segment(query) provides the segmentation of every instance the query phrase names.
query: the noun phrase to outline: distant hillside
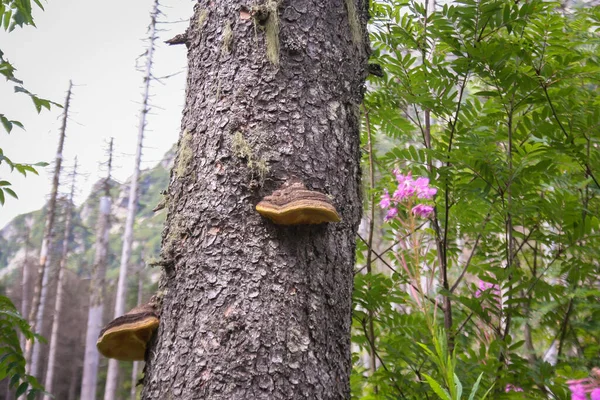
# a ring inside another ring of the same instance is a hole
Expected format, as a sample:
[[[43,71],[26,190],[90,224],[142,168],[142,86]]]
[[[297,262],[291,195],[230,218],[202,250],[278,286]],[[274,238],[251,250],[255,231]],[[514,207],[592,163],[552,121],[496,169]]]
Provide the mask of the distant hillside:
[[[161,192],[167,188],[169,181],[169,174],[175,155],[174,146],[155,167],[142,171],[140,179],[140,197],[135,222],[133,251],[130,265],[138,265],[142,253],[145,259],[157,256],[160,250],[161,233],[166,214],[164,210],[155,213],[151,210],[163,199]],[[0,281],[11,281],[22,264],[25,254],[25,239],[28,225],[30,230],[28,257],[38,257],[45,223],[46,207],[39,210],[17,216],[0,231]],[[83,279],[89,276],[94,257],[95,229],[98,212],[99,198],[102,194],[102,180],[95,184],[87,200],[73,211],[74,226],[69,245],[71,252],[68,264],[70,269]],[[107,277],[109,279],[116,277],[122,246],[121,242],[126,217],[130,180],[122,184],[111,182],[111,191],[113,202],[111,212],[113,217],[110,235],[109,267]],[[57,253],[61,245],[63,216],[59,210],[56,226],[53,250]]]

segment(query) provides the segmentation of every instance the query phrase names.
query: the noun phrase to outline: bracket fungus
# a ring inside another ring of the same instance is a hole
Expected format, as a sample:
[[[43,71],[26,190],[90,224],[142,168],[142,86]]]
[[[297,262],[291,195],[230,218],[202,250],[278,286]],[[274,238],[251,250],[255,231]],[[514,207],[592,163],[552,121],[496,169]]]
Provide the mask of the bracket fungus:
[[[283,225],[316,224],[327,222],[340,222],[340,217],[330,200],[325,194],[309,190],[300,181],[284,186],[269,196],[264,197],[256,206],[256,211],[263,216],[268,218],[276,224]]]
[[[123,361],[131,361],[144,360],[146,346],[159,324],[159,320],[154,308],[151,304],[146,304],[135,308],[124,315],[113,320],[101,330],[97,343],[97,347],[100,353],[108,358],[112,358]]]

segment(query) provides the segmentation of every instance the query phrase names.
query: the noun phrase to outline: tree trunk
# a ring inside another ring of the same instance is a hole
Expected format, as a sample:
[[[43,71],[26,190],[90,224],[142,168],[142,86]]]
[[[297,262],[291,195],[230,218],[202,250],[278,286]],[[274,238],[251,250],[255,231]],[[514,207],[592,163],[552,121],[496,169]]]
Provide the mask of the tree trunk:
[[[110,182],[112,162],[113,139],[111,138],[109,148],[108,171],[104,186],[104,195],[100,199],[99,212],[96,230],[95,257],[90,288],[90,296],[85,347],[81,391],[81,400],[95,400],[96,396],[99,359],[99,355],[96,344],[102,325],[102,319],[104,310],[105,292],[105,281],[108,256],[110,221],[111,200],[110,193]]]
[[[7,379],[4,380],[6,386],[5,389],[5,400],[11,400],[15,397],[12,394],[12,392],[9,383],[10,381]]]
[[[79,376],[79,369],[80,371],[79,361],[73,363],[71,379],[69,387],[68,398],[67,400],[76,400],[77,386],[77,384]]]
[[[58,334],[60,327],[60,316],[63,299],[64,283],[64,277],[68,255],[68,249],[72,217],[72,209],[74,197],[77,167],[77,158],[75,161],[70,195],[66,206],[65,213],[64,235],[63,239],[61,257],[58,268],[57,288],[51,334],[49,345],[49,350],[46,374],[44,388],[48,393],[52,393],[53,389],[53,383],[56,357],[58,342]],[[50,395],[44,395],[43,400],[51,400]]]
[[[34,295],[29,319],[32,331],[38,334],[41,334],[46,302],[51,265],[50,258],[51,254],[50,250],[53,237],[53,232],[55,217],[55,211],[62,161],[62,154],[66,130],[72,87],[72,83],[70,80],[63,113],[62,124],[60,129],[59,142],[55,162],[55,168],[53,177],[51,194],[48,203],[46,222],[40,254],[40,259],[38,269],[38,278],[34,290]],[[34,344],[33,341],[28,341],[26,347],[26,357],[29,367],[28,373],[34,377],[38,377],[38,372],[40,353],[40,343]]]
[[[356,231],[361,217],[358,117],[366,68],[366,5],[357,0],[297,1],[272,1],[248,11],[243,0],[199,1],[187,32],[189,70],[187,94],[178,153],[169,188],[169,208],[162,246],[162,262],[165,268],[158,294],[163,297],[159,330],[148,351],[142,399],[349,399],[351,302]],[[330,195],[343,220],[338,224],[280,227],[259,216],[253,209],[260,199],[294,178],[303,181],[308,188]]]
[[[132,400],[136,400],[137,388],[138,374],[138,370],[140,362],[134,360],[132,368],[131,382],[130,399]],[[142,259],[142,263],[139,268],[138,273],[138,280],[137,301],[136,305],[139,306],[142,304],[143,290],[143,267],[144,269],[143,256]]]
[[[117,318],[125,313],[125,307],[127,283],[127,270],[128,264],[131,254],[133,239],[133,229],[134,221],[137,209],[138,193],[138,185],[144,132],[146,124],[146,116],[149,110],[148,102],[150,82],[152,78],[151,72],[152,68],[153,55],[156,37],[156,23],[159,12],[159,1],[155,0],[151,14],[151,23],[149,29],[149,46],[146,55],[146,63],[144,79],[144,89],[142,107],[140,111],[137,146],[134,169],[131,181],[131,185],[129,195],[128,210],[123,240],[123,246],[120,265],[120,270],[116,296],[114,317]],[[115,398],[118,380],[118,361],[110,358],[109,362],[104,396],[104,400],[114,400]]]
[[[29,249],[30,245],[29,241],[31,235],[29,222],[26,221],[25,226],[25,231],[23,239],[24,245],[24,261],[22,267],[22,282],[21,295],[22,293],[21,302],[21,315],[26,319],[28,315],[29,305],[29,285],[30,275],[28,262],[29,254]],[[22,333],[20,337],[21,348],[25,350],[26,342],[26,338]]]

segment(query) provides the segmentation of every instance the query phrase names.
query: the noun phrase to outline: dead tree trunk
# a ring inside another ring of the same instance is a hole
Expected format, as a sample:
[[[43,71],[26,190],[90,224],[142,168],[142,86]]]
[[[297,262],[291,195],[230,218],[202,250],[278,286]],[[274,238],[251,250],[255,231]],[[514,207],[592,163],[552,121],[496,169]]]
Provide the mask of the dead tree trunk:
[[[96,344],[103,323],[102,319],[104,310],[105,294],[105,281],[108,256],[111,205],[110,186],[112,163],[113,140],[112,137],[109,145],[108,172],[104,183],[104,196],[100,197],[99,211],[96,230],[95,256],[90,286],[90,297],[87,324],[81,391],[81,400],[95,400],[97,387],[99,356]]]
[[[72,366],[71,380],[70,383],[69,387],[68,398],[67,400],[76,400],[77,387],[77,383],[79,378],[79,373],[80,369],[79,362],[74,362]]]
[[[50,268],[51,264],[50,259],[51,254],[50,250],[53,237],[53,231],[55,219],[55,211],[62,161],[62,155],[66,131],[72,86],[72,82],[69,82],[69,86],[65,102],[57,152],[55,162],[55,168],[53,177],[51,194],[48,203],[46,222],[40,254],[40,259],[38,269],[38,278],[34,290],[34,294],[29,319],[32,331],[36,333],[41,334],[44,317],[47,293],[50,274]],[[33,376],[37,377],[38,375],[40,352],[40,343],[35,344],[31,341],[28,341],[26,347],[26,357],[29,367],[28,373]]]
[[[71,190],[65,209],[65,215],[64,234],[62,246],[61,257],[58,268],[57,288],[51,335],[49,345],[49,350],[46,374],[44,387],[48,393],[52,393],[53,389],[53,383],[55,368],[55,363],[58,344],[58,334],[60,327],[60,317],[63,298],[64,284],[64,277],[68,255],[68,249],[70,233],[71,229],[72,211],[74,196],[77,168],[77,159],[75,159]],[[47,400],[51,399],[50,395],[45,395],[43,399]]]
[[[26,319],[28,315],[29,305],[29,289],[30,269],[28,263],[30,243],[30,234],[31,236],[30,226],[29,222],[25,222],[25,231],[23,239],[24,245],[24,261],[22,267],[22,283],[21,292],[22,296],[21,309],[21,315]],[[25,336],[21,334],[21,348],[24,349],[26,345],[26,341]]]
[[[135,360],[133,363],[131,379],[132,385],[131,383],[130,398],[132,400],[136,400],[138,375],[138,370],[140,362]],[[143,270],[144,266],[143,257],[142,258],[142,262],[139,268],[137,273],[138,277],[137,300],[136,306],[140,306],[142,304],[143,290]]]
[[[144,88],[142,106],[140,113],[138,132],[138,138],[134,169],[131,179],[131,185],[129,195],[128,210],[123,239],[123,246],[120,265],[120,270],[115,303],[115,310],[114,314],[115,318],[119,317],[125,313],[125,306],[127,282],[127,268],[130,257],[133,240],[133,229],[134,221],[137,209],[138,191],[138,184],[142,151],[143,140],[146,123],[146,116],[149,110],[149,90],[152,77],[151,73],[156,36],[156,24],[159,12],[159,1],[155,0],[151,14],[151,22],[149,28],[149,46],[146,55],[146,62],[144,80]],[[118,361],[110,358],[109,362],[104,396],[104,400],[114,400],[116,392],[118,379]]]
[[[177,157],[168,192],[168,214],[162,246],[164,273],[159,292],[163,299],[159,330],[148,351],[142,399],[349,399],[351,302],[356,231],[361,217],[358,115],[362,99],[368,49],[366,31],[366,3],[361,0],[291,1],[268,0],[248,10],[246,0],[199,1],[183,42],[189,46],[187,96]],[[254,212],[257,203],[284,183],[301,179],[309,189],[328,194],[343,219],[337,224],[277,226]]]

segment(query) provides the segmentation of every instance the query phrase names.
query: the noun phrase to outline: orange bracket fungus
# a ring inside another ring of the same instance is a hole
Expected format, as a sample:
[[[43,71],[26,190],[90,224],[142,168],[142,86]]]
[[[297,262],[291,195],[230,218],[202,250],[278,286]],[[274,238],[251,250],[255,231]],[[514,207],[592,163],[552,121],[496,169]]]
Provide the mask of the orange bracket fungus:
[[[268,218],[276,224],[283,225],[316,224],[327,222],[340,222],[340,217],[330,200],[325,194],[309,190],[300,182],[295,182],[284,186],[269,196],[264,197],[256,206],[256,211],[263,216]]]
[[[146,304],[135,308],[124,315],[113,320],[105,327],[101,331],[97,343],[97,347],[100,353],[108,358],[112,358],[123,361],[131,361],[144,360],[146,346],[159,324],[159,320],[153,306],[149,304]]]

